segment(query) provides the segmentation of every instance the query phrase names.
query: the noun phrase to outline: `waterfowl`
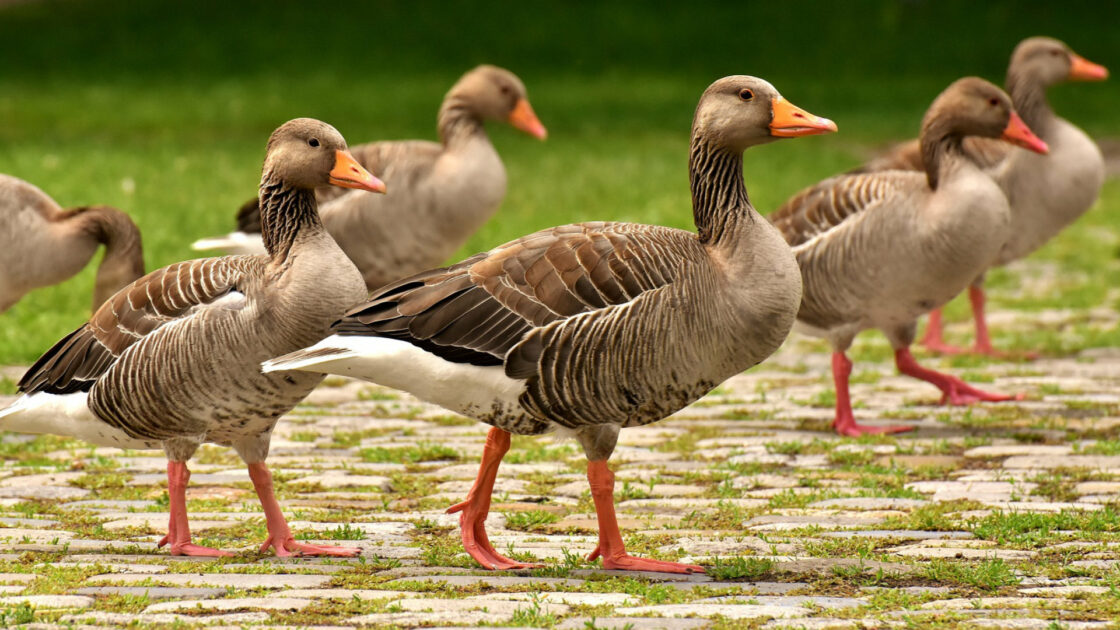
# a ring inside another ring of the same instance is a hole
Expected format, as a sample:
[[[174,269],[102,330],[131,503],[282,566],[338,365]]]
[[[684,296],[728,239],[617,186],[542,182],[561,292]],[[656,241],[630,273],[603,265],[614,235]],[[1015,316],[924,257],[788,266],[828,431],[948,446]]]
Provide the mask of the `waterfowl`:
[[[0,175],[0,312],[4,312],[32,290],[62,282],[80,272],[95,254],[99,245],[105,245],[105,254],[98,268],[93,297],[94,310],[119,289],[143,275],[144,267],[140,232],[128,215],[114,208],[102,205],[86,206],[65,210],[39,188],[23,180],[6,175]]]
[[[325,184],[377,192],[385,187],[347,153],[345,141],[333,127],[313,119],[294,119],[278,128],[269,140],[260,187],[262,228],[267,255],[212,258],[177,263],[149,273],[111,297],[86,324],[58,342],[29,369],[18,385],[23,396],[0,414],[0,430],[69,435],[101,445],[129,448],[162,448],[168,456],[170,527],[160,546],[168,544],[173,555],[220,556],[229,553],[192,544],[186,510],[187,461],[204,441],[233,447],[245,462],[266,516],[269,535],[261,549],[273,547],[277,554],[354,555],[358,550],[295,542],[273,492],[271,475],[265,463],[274,423],[317,385],[322,376],[302,373],[262,375],[259,362],[271,356],[301,348],[327,335],[330,324],[367,294],[359,272],[323,228],[316,210],[314,189]]]
[[[950,300],[990,264],[1004,244],[1010,219],[1008,202],[997,183],[965,154],[961,143],[965,136],[1000,138],[1041,154],[1048,149],[1021,120],[1004,91],[981,79],[970,77],[954,82],[936,98],[923,119],[920,139],[925,172],[891,171],[835,176],[797,194],[769,217],[793,249],[803,276],[803,298],[798,315],[798,327],[809,334],[827,339],[833,347],[832,368],[836,394],[835,430],[842,435],[906,431],[910,426],[866,426],[855,423],[847,384],[852,365],[845,353],[857,333],[872,327],[882,330],[894,348],[896,365],[901,373],[935,384],[951,404],[1007,400],[1012,397],[981,391],[952,376],[919,366],[910,352],[918,317]]]
[[[1015,108],[1029,127],[1050,147],[1046,155],[1018,149],[1002,142],[980,138],[970,138],[964,144],[965,151],[977,163],[984,165],[1002,189],[1010,204],[1011,218],[1007,239],[992,265],[1001,266],[1025,257],[1039,248],[1088,210],[1096,200],[1103,185],[1105,170],[1101,151],[1089,136],[1073,124],[1055,114],[1046,99],[1046,90],[1052,85],[1067,81],[1101,81],[1108,77],[1107,69],[1078,55],[1062,42],[1048,37],[1032,37],[1022,41],[1013,52],[1006,77],[1006,86]],[[975,330],[975,343],[968,351],[944,342],[940,308],[932,311],[921,343],[930,350],[947,353],[969,352],[991,356],[1003,356],[992,345],[985,317],[984,273],[980,273],[969,287]],[[902,145],[868,164],[864,171],[891,169],[922,170],[917,140]]]
[[[501,160],[484,129],[486,120],[504,121],[537,138],[544,139],[547,133],[528,101],[524,85],[518,77],[507,70],[484,64],[465,74],[448,92],[438,113],[439,143],[424,141],[394,141],[365,144],[352,148],[358,161],[386,181],[390,189],[386,195],[371,195],[360,192],[339,194],[332,189],[320,189],[321,215],[326,228],[358,267],[371,291],[395,280],[445,263],[497,210],[506,192],[506,173]],[[219,247],[242,250],[253,247],[260,226],[254,201],[248,202],[238,212],[238,231],[223,239],[198,241],[195,249]]]
[[[264,363],[265,371],[291,370],[348,375],[396,388],[491,425],[477,479],[466,500],[448,510],[461,512],[461,535],[468,553],[487,568],[506,569],[529,566],[503,557],[489,544],[484,527],[497,468],[510,443],[510,433],[533,434],[557,431],[576,436],[589,461],[587,474],[599,522],[599,545],[589,558],[602,557],[605,569],[700,572],[700,566],[629,557],[619,532],[613,504],[613,475],[607,464],[621,428],[656,422],[699,398],[724,380],[762,361],[778,348],[790,330],[800,299],[800,276],[790,251],[779,233],[750,205],[743,179],[742,154],[746,148],[778,139],[836,131],[834,123],[796,108],[763,79],[733,75],[711,84],[700,99],[692,129],[689,168],[696,233],[656,226],[614,222],[584,223],[544,229],[448,267],[421,273],[382,288],[334,326],[334,334],[314,346]]]

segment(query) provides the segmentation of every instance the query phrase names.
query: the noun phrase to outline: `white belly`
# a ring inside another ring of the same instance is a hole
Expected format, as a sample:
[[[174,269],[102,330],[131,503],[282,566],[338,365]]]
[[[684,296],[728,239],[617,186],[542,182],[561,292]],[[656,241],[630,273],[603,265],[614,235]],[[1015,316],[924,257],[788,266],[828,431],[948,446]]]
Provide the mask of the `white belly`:
[[[49,434],[73,437],[101,446],[140,449],[162,448],[161,441],[136,439],[96,417],[87,405],[88,392],[58,395],[40,392],[20,397],[10,407],[0,410],[0,430],[36,434]]]

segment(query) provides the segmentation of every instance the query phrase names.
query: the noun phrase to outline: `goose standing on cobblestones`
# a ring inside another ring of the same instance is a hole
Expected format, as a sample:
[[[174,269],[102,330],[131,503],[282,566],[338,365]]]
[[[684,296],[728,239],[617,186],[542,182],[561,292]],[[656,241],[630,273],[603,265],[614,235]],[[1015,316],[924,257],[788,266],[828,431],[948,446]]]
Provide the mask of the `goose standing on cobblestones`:
[[[60,341],[37,361],[18,384],[23,396],[0,414],[0,429],[74,436],[96,444],[126,448],[161,448],[167,453],[170,515],[169,532],[159,545],[169,544],[173,555],[217,556],[229,553],[192,544],[186,511],[185,492],[189,476],[186,462],[202,442],[232,446],[246,463],[267,519],[268,537],[260,549],[273,547],[278,555],[355,555],[358,550],[296,543],[275,497],[270,473],[265,463],[274,424],[320,383],[319,374],[261,374],[259,363],[270,356],[298,349],[323,338],[345,310],[365,297],[365,287],[356,268],[324,230],[317,214],[314,188],[326,184],[378,192],[385,186],[361,167],[347,151],[344,139],[333,127],[313,119],[296,119],[281,126],[270,137],[260,186],[263,232],[268,255],[213,258],[178,263],[152,272],[116,294],[86,324]]]
[[[1025,257],[1039,248],[1082,215],[1097,199],[1104,180],[1104,161],[1100,150],[1090,137],[1077,127],[1054,113],[1046,99],[1046,90],[1052,85],[1066,81],[1102,81],[1108,77],[1108,69],[1082,58],[1060,41],[1046,37],[1032,37],[1021,42],[1013,53],[1007,73],[1006,86],[1014,106],[1025,122],[1049,146],[1050,154],[1043,155],[1015,148],[999,141],[982,138],[970,138],[963,144],[966,153],[990,172],[1007,196],[1011,211],[1010,235],[993,264],[1001,266]],[[953,354],[969,352],[991,356],[1004,356],[991,343],[984,311],[983,272],[969,287],[976,337],[971,351],[955,347],[944,342],[940,307],[931,312],[922,344],[931,350]],[[922,170],[918,141],[912,141],[868,164],[864,171],[893,169]]]
[[[958,378],[919,366],[910,352],[918,317],[950,300],[991,263],[1006,240],[1010,213],[1007,200],[997,184],[964,153],[961,142],[966,135],[999,138],[1045,155],[1047,148],[1018,117],[1005,92],[980,78],[965,78],[954,83],[938,96],[925,115],[920,135],[925,174],[899,170],[838,176],[800,192],[769,217],[792,246],[801,269],[805,294],[798,316],[799,327],[809,334],[826,338],[833,347],[832,368],[836,394],[835,430],[842,435],[906,431],[910,426],[864,426],[855,422],[850,403],[848,381],[852,366],[845,353],[858,333],[869,328],[881,328],[893,347],[899,372],[935,384],[951,404],[1012,399],[971,387]]]
[[[484,128],[484,120],[501,120],[541,140],[548,134],[528,102],[524,85],[516,75],[498,67],[483,65],[465,74],[446,95],[438,115],[439,143],[424,141],[385,141],[354,146],[353,153],[362,165],[386,181],[390,189],[384,196],[322,188],[317,191],[324,225],[361,272],[370,291],[401,278],[445,263],[497,210],[506,192],[506,172]],[[239,231],[223,238],[200,240],[193,245],[197,249],[223,249],[256,253],[261,250],[259,214],[255,200],[243,206],[238,215]]]
[[[80,272],[95,254],[99,245],[105,245],[105,254],[97,270],[93,300],[93,311],[118,290],[143,275],[144,269],[140,231],[128,215],[108,206],[89,206],[65,210],[40,189],[22,180],[6,175],[0,175],[0,314],[14,305],[29,291],[62,282]]]
[[[705,91],[694,115],[689,164],[696,233],[663,227],[615,222],[582,223],[542,230],[446,268],[425,272],[385,287],[335,325],[335,334],[311,348],[265,363],[265,371],[296,370],[352,376],[411,392],[420,398],[491,424],[478,477],[466,500],[450,509],[459,512],[463,543],[471,556],[488,568],[506,569],[530,566],[501,556],[488,541],[484,527],[498,466],[510,444],[510,433],[537,434],[558,430],[575,435],[589,459],[588,478],[599,522],[599,545],[589,558],[602,557],[604,569],[701,572],[700,566],[631,557],[626,552],[613,508],[613,475],[607,464],[621,428],[653,423],[695,401],[724,380],[764,360],[777,349],[790,331],[800,299],[800,274],[782,235],[752,208],[744,185],[742,155],[746,148],[774,140],[836,131],[834,123],[796,108],[764,80],[742,75],[718,80]]]

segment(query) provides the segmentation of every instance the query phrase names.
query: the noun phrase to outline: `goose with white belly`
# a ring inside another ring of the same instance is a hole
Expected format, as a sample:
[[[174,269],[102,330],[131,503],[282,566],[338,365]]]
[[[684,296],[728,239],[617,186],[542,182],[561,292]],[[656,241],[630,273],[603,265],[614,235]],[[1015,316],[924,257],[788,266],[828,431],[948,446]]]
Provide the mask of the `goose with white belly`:
[[[599,522],[599,545],[589,558],[601,557],[606,569],[699,572],[698,566],[628,556],[617,525],[613,502],[613,475],[607,464],[621,428],[655,422],[693,402],[726,379],[762,361],[778,348],[790,330],[800,299],[800,274],[782,236],[752,208],[744,185],[742,154],[749,147],[782,138],[833,132],[836,125],[789,104],[767,81],[736,75],[715,82],[703,94],[694,116],[689,165],[696,233],[657,226],[611,222],[586,223],[550,228],[521,238],[447,268],[422,273],[385,287],[335,325],[335,333],[315,346],[265,363],[265,371],[294,370],[347,375],[394,387],[491,425],[477,481],[464,502],[450,509],[461,512],[462,539],[469,554],[487,568],[504,569],[528,566],[501,556],[488,541],[484,527],[497,468],[510,443],[510,433],[537,434],[558,430],[576,435],[589,461],[587,474]]]
[[[506,192],[506,171],[483,126],[487,120],[503,121],[543,141],[548,133],[529,104],[525,87],[519,78],[507,70],[485,64],[465,74],[448,92],[438,114],[439,141],[386,141],[353,146],[352,153],[361,164],[384,180],[390,189],[386,195],[372,195],[361,192],[340,193],[334,188],[322,188],[317,191],[324,226],[358,267],[371,291],[398,279],[444,263],[496,212]],[[260,225],[257,203],[250,201],[238,213],[239,231],[219,239],[205,239],[194,244],[195,249],[223,249],[258,253]]]
[[[1108,77],[1107,69],[1078,55],[1062,42],[1048,37],[1033,37],[1022,41],[1013,52],[1007,73],[1006,86],[1014,106],[1025,122],[1049,147],[1048,155],[1018,149],[1005,143],[983,138],[969,138],[964,144],[965,152],[988,170],[1009,199],[1011,215],[1008,237],[992,266],[1002,266],[1031,254],[1086,212],[1098,197],[1104,181],[1104,160],[1098,147],[1084,131],[1054,113],[1046,99],[1046,91],[1050,86],[1067,81],[1102,81]],[[944,340],[940,308],[932,311],[921,343],[930,350],[953,354],[968,352],[991,356],[1004,356],[992,344],[985,316],[984,274],[982,272],[969,287],[976,339],[970,350],[948,345]],[[912,141],[869,163],[862,171],[894,169],[922,170],[918,142]]]
[[[117,291],[144,274],[141,236],[138,228],[128,215],[114,208],[102,205],[88,206],[66,210],[36,186],[15,177],[0,174],[0,313],[4,312],[32,290],[63,282],[81,271],[94,255],[100,245],[105,245],[105,254],[97,270],[93,299],[93,311]]]
[[[230,555],[192,543],[186,511],[187,462],[202,442],[232,446],[246,463],[266,517],[269,535],[261,549],[273,547],[278,555],[355,555],[356,549],[313,545],[295,541],[274,495],[271,475],[265,463],[274,424],[321,381],[319,374],[261,374],[260,361],[322,340],[335,320],[367,295],[360,274],[322,226],[317,213],[314,188],[327,184],[379,193],[385,186],[359,165],[347,151],[344,139],[333,127],[313,119],[295,119],[278,128],[270,137],[260,186],[262,227],[268,255],[213,258],[179,263],[154,271],[121,290],[98,309],[90,321],[57,343],[33,365],[18,384],[23,396],[0,413],[0,430],[69,435],[100,445],[130,448],[162,448],[168,456],[169,532],[159,545],[169,544],[172,555]]]
[[[1001,139],[1045,155],[1047,148],[1020,119],[1003,90],[979,78],[965,78],[953,83],[936,98],[924,117],[921,130],[921,149],[925,173],[890,171],[836,176],[800,192],[769,217],[793,248],[801,270],[804,288],[797,324],[804,332],[827,339],[833,347],[832,369],[836,394],[835,431],[846,436],[910,430],[910,426],[865,426],[854,421],[847,383],[852,366],[845,353],[858,333],[871,327],[883,330],[894,349],[899,372],[935,384],[951,404],[1006,400],[1013,397],[981,391],[956,377],[919,366],[908,349],[914,337],[917,318],[953,298],[993,261],[1006,241],[1010,217],[1008,203],[997,183],[964,153],[961,142],[967,135]]]

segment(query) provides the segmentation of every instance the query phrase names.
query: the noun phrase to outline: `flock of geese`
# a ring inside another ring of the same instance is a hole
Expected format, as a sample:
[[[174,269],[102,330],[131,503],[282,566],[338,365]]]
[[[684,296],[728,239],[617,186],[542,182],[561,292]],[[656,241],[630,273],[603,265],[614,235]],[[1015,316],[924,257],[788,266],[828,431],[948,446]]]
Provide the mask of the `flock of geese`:
[[[1103,184],[1103,158],[1091,139],[1048,107],[1045,89],[1064,80],[1105,80],[1107,72],[1054,39],[1037,37],[1023,41],[1012,55],[1005,91],[977,77],[948,85],[925,113],[919,138],[855,171],[811,185],[766,218],[750,204],[743,178],[743,151],[775,140],[835,132],[836,124],[797,107],[761,78],[732,75],[712,83],[699,98],[690,135],[689,175],[696,232],[622,222],[589,222],[541,230],[444,268],[436,268],[497,210],[506,190],[506,172],[484,129],[485,121],[503,121],[541,140],[547,136],[515,74],[489,65],[473,69],[450,89],[438,113],[439,142],[380,142],[353,147],[329,124],[302,117],[285,123],[269,137],[258,196],[240,209],[237,233],[195,244],[240,253],[185,262],[144,274],[139,232],[126,215],[104,206],[64,210],[30,183],[0,178],[0,310],[33,288],[61,281],[83,267],[101,242],[108,250],[97,276],[94,316],[44,354],[18,383],[22,396],[0,413],[0,429],[74,436],[102,446],[163,449],[168,457],[169,525],[165,543],[173,554],[217,556],[229,553],[193,544],[186,510],[187,462],[203,442],[232,446],[246,463],[265,515],[268,535],[261,548],[280,554],[354,556],[358,549],[296,542],[276,499],[266,459],[275,423],[330,373],[391,386],[491,425],[478,476],[465,501],[456,505],[466,552],[488,569],[532,567],[503,556],[489,543],[484,525],[499,464],[510,446],[510,434],[558,432],[577,438],[589,460],[587,474],[599,524],[598,556],[607,569],[701,573],[700,566],[638,558],[627,554],[615,516],[609,459],[621,428],[657,422],[775,352],[795,325],[832,344],[837,433],[848,435],[904,431],[912,427],[858,424],[851,409],[846,351],[859,331],[878,327],[892,343],[899,372],[929,382],[952,404],[1010,399],[917,364],[910,350],[918,319],[969,289],[977,326],[975,351],[994,355],[983,317],[982,280],[987,269],[1028,255],[1089,208]],[[944,344],[936,317],[924,341],[934,350],[961,351]]]

